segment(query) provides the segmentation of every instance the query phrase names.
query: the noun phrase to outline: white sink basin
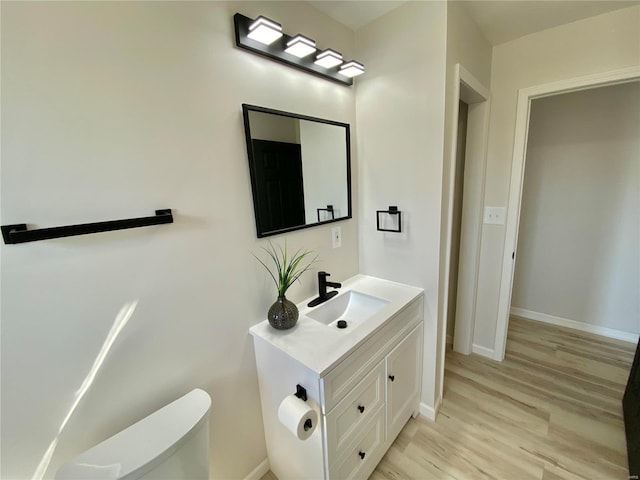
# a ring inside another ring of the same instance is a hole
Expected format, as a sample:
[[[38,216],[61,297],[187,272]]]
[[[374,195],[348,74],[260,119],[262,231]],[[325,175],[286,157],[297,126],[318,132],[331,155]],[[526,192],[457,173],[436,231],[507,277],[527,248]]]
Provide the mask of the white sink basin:
[[[332,327],[336,327],[339,320],[345,320],[347,323],[347,330],[361,324],[373,316],[385,306],[391,302],[381,298],[369,295],[354,290],[350,290],[342,294],[331,299],[307,312],[307,316],[319,322]]]

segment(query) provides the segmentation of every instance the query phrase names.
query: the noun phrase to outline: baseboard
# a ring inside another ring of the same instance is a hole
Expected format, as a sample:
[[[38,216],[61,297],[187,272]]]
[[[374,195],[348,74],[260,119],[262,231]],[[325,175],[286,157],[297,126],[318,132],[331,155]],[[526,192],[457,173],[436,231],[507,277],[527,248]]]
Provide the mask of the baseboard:
[[[265,458],[259,465],[244,478],[244,480],[260,480],[270,469],[269,459]]]
[[[472,353],[477,354],[481,356],[489,358],[493,358],[493,356],[494,350],[475,344],[473,344],[472,347]]]
[[[437,411],[439,407],[438,403],[435,408],[428,405],[421,401],[420,406],[420,414],[430,420],[435,421],[437,415]]]
[[[510,314],[527,319],[578,330],[628,342],[636,344],[639,339],[639,335],[610,328],[558,317],[542,313],[516,307],[511,307]]]

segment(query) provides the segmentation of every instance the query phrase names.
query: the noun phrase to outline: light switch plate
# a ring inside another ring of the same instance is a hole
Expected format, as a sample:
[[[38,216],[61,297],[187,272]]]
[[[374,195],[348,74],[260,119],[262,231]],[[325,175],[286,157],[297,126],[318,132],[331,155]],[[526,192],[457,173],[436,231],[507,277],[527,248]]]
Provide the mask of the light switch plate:
[[[341,227],[333,227],[332,230],[332,244],[333,248],[336,248],[341,247],[342,243],[341,242]]]
[[[485,206],[483,223],[486,224],[504,225],[506,216],[506,207],[501,207]]]

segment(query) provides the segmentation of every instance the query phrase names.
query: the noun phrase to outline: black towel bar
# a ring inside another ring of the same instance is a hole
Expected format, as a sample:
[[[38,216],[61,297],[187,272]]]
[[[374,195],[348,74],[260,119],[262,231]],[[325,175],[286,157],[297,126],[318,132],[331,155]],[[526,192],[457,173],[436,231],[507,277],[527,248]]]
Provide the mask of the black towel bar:
[[[173,217],[171,209],[155,210],[155,216],[99,222],[83,224],[28,230],[26,224],[21,224],[5,225],[1,226],[2,234],[5,244],[15,244],[56,238],[97,233],[110,231],[164,224],[173,223]]]
[[[401,216],[401,211],[399,211],[397,206],[389,206],[387,210],[379,210],[376,212],[377,220],[377,231],[389,232],[400,233],[402,229],[401,224],[402,223]],[[389,229],[381,227],[380,214],[397,215],[397,229]]]
[[[326,211],[329,216],[330,214],[332,220],[336,219],[335,218],[333,205],[327,205],[327,208],[317,208],[317,218],[318,222],[321,222],[320,216],[320,212],[322,211]]]

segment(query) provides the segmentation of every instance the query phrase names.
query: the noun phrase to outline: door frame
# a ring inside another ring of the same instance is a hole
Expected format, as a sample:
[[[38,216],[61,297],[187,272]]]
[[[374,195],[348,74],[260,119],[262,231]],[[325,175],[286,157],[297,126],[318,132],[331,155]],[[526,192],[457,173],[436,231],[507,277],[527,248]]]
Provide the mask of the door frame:
[[[520,89],[518,95],[512,164],[505,230],[505,235],[496,327],[493,355],[493,360],[502,361],[505,355],[515,263],[517,256],[516,248],[517,244],[521,209],[522,191],[524,179],[531,102],[535,99],[584,90],[631,82],[640,79],[640,66],[638,66],[559,81]]]
[[[454,349],[467,354],[471,353],[475,316],[475,301],[477,286],[482,220],[482,208],[484,201],[484,193],[490,101],[490,91],[466,69],[458,62],[454,68],[453,89],[453,108],[450,125],[451,131],[450,155],[448,165],[448,206],[446,214],[446,238],[444,244],[441,281],[442,291],[441,305],[442,325],[440,341],[439,399],[442,399],[448,316],[448,305],[452,242],[453,210],[457,156],[457,148],[459,101],[463,101],[469,105],[467,132],[467,158],[473,157],[476,161],[465,161],[465,168],[474,167],[469,179],[465,170],[462,224],[461,231],[461,256],[463,248],[462,243],[463,234],[467,240],[465,244],[469,246],[466,256],[469,282],[459,283],[457,298],[464,298],[464,320],[456,321],[454,335]]]
[[[465,168],[474,167],[474,174],[469,179],[466,170],[465,175],[461,237],[461,255],[463,250],[462,241],[463,234],[468,238],[471,252],[467,252],[469,276],[472,280],[459,286],[457,296],[465,299],[464,319],[460,322],[456,322],[454,334],[454,349],[465,354],[471,353],[475,313],[475,302],[479,264],[479,250],[482,221],[482,206],[484,202],[484,191],[486,167],[486,153],[488,132],[490,91],[458,62],[455,66],[454,77],[454,109],[452,113],[451,126],[452,130],[449,165],[449,187],[447,221],[447,230],[443,284],[445,286],[443,297],[443,346],[446,342],[447,325],[449,321],[447,308],[448,304],[452,242],[453,208],[455,189],[455,174],[457,162],[458,108],[459,102],[463,101],[469,105],[467,132],[467,157],[475,157],[475,161],[465,162]]]

